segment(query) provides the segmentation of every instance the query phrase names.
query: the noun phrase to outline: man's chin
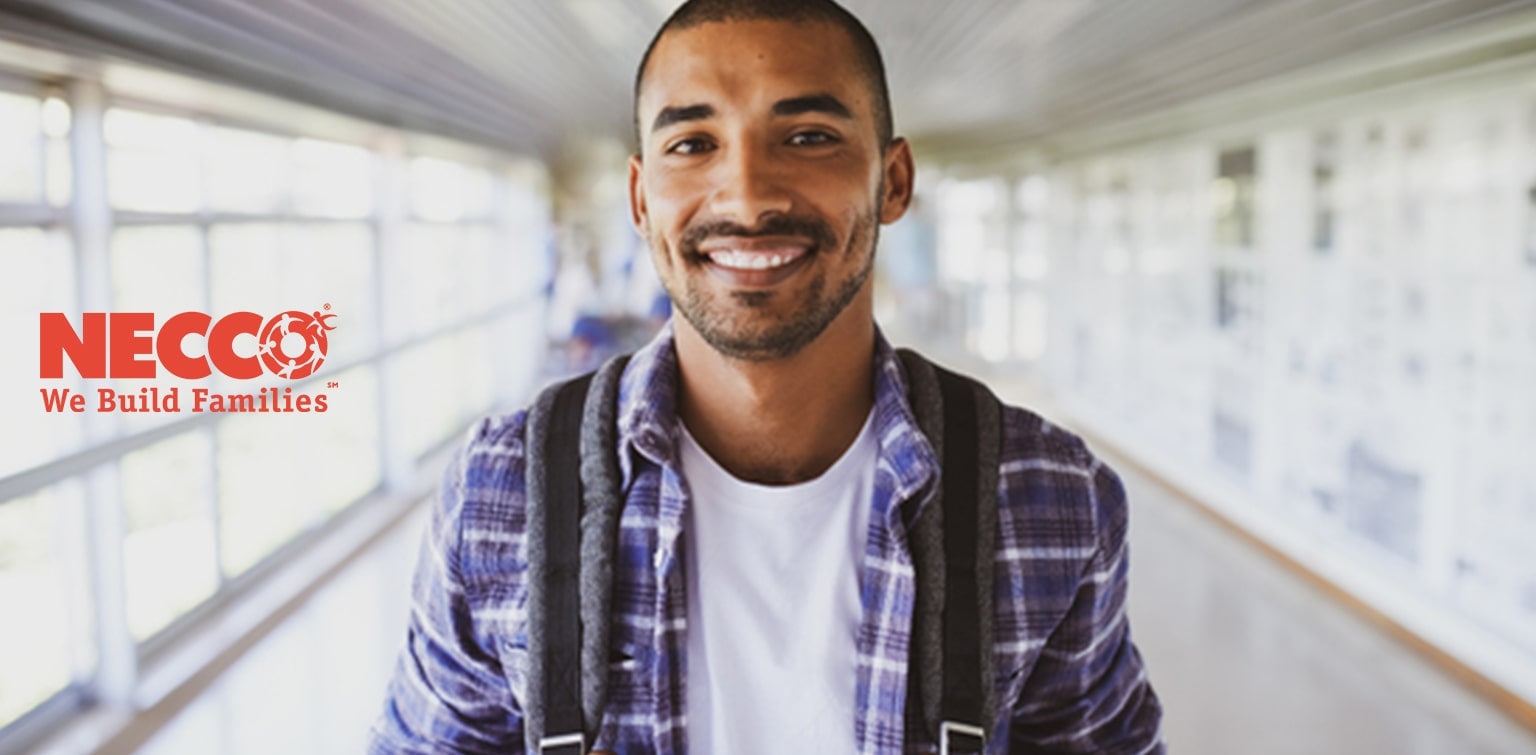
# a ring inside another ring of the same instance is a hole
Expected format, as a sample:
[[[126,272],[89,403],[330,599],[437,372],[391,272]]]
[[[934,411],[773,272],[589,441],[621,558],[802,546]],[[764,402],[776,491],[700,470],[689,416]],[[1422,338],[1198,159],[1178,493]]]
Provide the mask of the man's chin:
[[[682,300],[674,299],[678,312],[713,350],[730,359],[757,363],[793,357],[816,341],[847,308],[869,276],[864,273],[849,280],[830,297],[825,296],[826,280],[818,274],[802,286],[758,290],[740,289],[721,291],[705,286],[690,289]]]
[[[760,363],[788,357],[799,351],[805,345],[791,342],[779,337],[766,337],[757,335],[745,337],[739,334],[723,334],[716,332],[707,332],[700,334],[713,350],[725,357],[741,361]]]
[[[725,357],[740,361],[759,363],[788,358],[797,354],[816,339],[824,328],[814,329],[807,323],[788,323],[769,329],[746,327],[736,327],[723,323],[692,323],[701,338],[715,351]]]

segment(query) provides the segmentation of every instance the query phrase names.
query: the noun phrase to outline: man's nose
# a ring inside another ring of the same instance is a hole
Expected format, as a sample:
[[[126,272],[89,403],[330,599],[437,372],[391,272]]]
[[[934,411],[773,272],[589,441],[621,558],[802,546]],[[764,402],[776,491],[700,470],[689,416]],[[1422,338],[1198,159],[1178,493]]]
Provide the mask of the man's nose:
[[[727,218],[747,227],[754,227],[763,216],[772,213],[786,214],[791,210],[792,198],[785,185],[785,178],[781,169],[762,148],[737,148],[717,164],[715,187],[710,204],[711,215]]]

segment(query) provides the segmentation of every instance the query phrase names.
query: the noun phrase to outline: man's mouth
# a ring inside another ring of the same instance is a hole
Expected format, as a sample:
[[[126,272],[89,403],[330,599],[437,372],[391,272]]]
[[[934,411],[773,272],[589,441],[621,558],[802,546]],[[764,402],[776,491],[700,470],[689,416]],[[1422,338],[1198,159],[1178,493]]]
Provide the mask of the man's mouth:
[[[804,265],[798,265],[815,253],[815,245],[810,241],[789,237],[754,238],[737,236],[714,239],[704,243],[697,253],[714,275],[732,286],[753,288],[774,285],[785,280]]]
[[[787,265],[800,258],[808,252],[808,248],[803,246],[790,246],[767,249],[722,249],[705,253],[707,258],[716,265],[735,270],[771,270]]]

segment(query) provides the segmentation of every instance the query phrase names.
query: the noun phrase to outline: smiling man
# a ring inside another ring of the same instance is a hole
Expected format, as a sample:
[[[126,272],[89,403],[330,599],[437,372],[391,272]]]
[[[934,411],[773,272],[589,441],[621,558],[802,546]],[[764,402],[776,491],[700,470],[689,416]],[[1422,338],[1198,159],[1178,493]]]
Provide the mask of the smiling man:
[[[551,543],[544,528],[560,514],[540,496],[574,471],[541,455],[559,394],[550,391],[531,410],[481,423],[447,476],[418,569],[408,642],[373,740],[373,753],[581,752],[820,753],[981,752],[1160,753],[1160,711],[1125,616],[1127,506],[1121,482],[1076,437],[973,386],[977,413],[935,409],[940,382],[959,380],[887,345],[874,323],[870,277],[880,225],[898,221],[911,201],[914,177],[910,146],[894,136],[883,67],[875,42],[856,19],[829,0],[695,0],[684,4],[658,32],[636,75],[636,128],[640,149],[628,164],[632,215],[679,315],[651,344],[595,379],[580,431],[603,459],[582,458],[581,485],[614,490],[614,537],[580,542],[581,618],[557,632],[543,617],[561,597],[542,588],[552,571],[576,572],[576,555]],[[581,687],[579,711],[552,712],[550,701]],[[561,692],[546,680],[580,665],[581,678]],[[592,403],[605,374],[612,374],[614,405]],[[583,640],[581,663],[549,660]],[[611,583],[588,577],[611,568]]]

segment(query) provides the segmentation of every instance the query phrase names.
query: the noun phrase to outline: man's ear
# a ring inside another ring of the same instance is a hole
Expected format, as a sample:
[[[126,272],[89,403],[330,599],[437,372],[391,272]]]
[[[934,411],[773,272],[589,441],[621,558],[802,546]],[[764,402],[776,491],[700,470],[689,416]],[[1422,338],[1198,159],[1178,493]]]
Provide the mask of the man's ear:
[[[648,208],[646,202],[642,177],[642,161],[640,155],[636,154],[630,157],[628,163],[628,193],[632,225],[641,238],[648,238],[649,232]]]
[[[911,203],[914,189],[915,169],[909,143],[904,138],[896,137],[885,150],[883,170],[884,194],[881,198],[880,219],[881,224],[892,224],[904,215]]]

